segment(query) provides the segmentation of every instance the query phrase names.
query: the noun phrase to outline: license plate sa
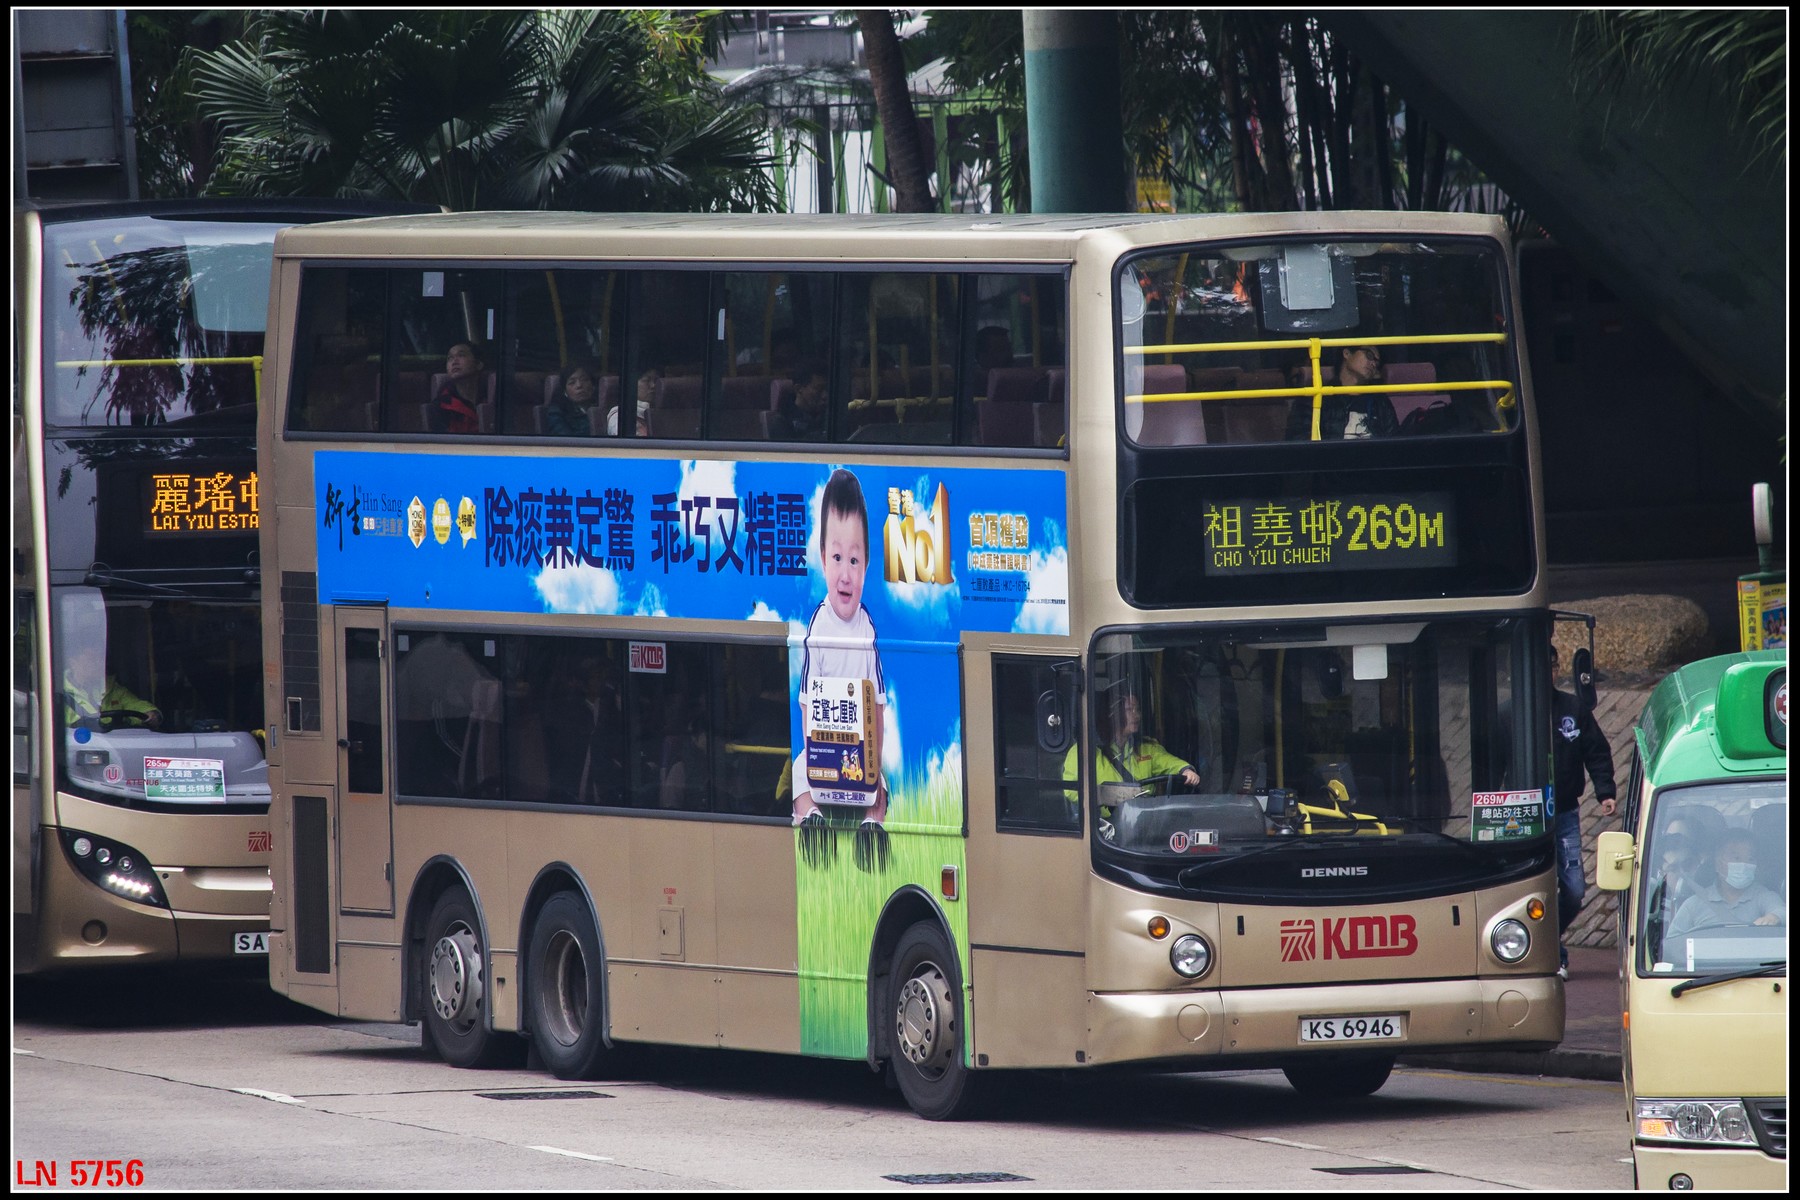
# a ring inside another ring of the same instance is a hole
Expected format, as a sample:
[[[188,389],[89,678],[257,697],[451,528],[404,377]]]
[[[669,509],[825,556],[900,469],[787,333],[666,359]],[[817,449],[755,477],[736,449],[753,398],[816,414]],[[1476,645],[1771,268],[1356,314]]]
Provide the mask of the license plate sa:
[[[264,955],[268,954],[268,931],[259,931],[255,932],[237,932],[234,936],[234,954]]]

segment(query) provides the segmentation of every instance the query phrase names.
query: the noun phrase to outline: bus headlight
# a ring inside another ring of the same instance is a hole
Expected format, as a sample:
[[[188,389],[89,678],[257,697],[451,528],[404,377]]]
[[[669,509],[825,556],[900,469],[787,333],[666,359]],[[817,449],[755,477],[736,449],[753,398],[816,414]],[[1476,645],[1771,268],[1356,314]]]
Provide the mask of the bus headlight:
[[[143,854],[128,845],[115,840],[63,828],[61,839],[69,859],[84,878],[112,894],[149,906],[167,908],[168,903],[156,873]]]
[[[1636,1136],[1640,1141],[1705,1145],[1755,1146],[1756,1138],[1743,1102],[1736,1100],[1664,1099],[1638,1099],[1634,1104]]]
[[[1490,945],[1493,953],[1503,963],[1512,964],[1521,961],[1529,951],[1531,940],[1529,931],[1523,923],[1515,919],[1507,919],[1496,924],[1490,934]]]
[[[1185,978],[1196,979],[1206,975],[1212,963],[1212,951],[1204,939],[1194,934],[1184,934],[1175,940],[1170,949],[1170,959],[1173,969]]]

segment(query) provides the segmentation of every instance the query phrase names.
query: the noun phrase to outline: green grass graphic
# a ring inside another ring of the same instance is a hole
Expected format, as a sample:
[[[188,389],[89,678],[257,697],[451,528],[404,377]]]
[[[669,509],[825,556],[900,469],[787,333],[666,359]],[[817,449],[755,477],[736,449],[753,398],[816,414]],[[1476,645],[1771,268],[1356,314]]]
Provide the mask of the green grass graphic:
[[[962,835],[962,780],[952,771],[891,780],[886,826],[890,840],[887,869],[868,873],[856,867],[852,853],[856,822],[835,826],[836,858],[821,867],[809,866],[801,854],[796,830],[801,1043],[803,1053],[837,1058],[862,1059],[868,1050],[866,992],[870,948],[877,919],[890,895],[911,883],[937,898],[941,868],[953,864],[965,878],[965,844]],[[963,963],[969,961],[965,902],[940,903]]]

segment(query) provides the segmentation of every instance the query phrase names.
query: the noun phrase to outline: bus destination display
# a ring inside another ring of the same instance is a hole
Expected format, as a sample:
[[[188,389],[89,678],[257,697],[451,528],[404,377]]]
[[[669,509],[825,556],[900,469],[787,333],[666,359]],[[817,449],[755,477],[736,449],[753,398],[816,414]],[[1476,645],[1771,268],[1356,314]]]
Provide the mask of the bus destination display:
[[[1453,566],[1458,557],[1452,500],[1448,493],[1387,493],[1339,496],[1292,496],[1269,499],[1232,499],[1206,502],[1204,510],[1204,571],[1209,576],[1313,573],[1344,570],[1423,569]]]

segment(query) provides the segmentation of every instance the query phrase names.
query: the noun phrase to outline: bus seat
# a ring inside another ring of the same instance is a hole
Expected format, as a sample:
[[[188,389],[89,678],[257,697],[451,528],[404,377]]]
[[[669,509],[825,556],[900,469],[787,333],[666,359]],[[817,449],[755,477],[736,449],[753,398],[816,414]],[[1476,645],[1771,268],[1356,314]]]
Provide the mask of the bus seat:
[[[700,414],[697,408],[661,409],[652,408],[648,414],[647,423],[650,436],[660,438],[696,439],[699,435]]]
[[[1033,427],[1034,407],[1031,403],[998,400],[991,397],[977,405],[977,420],[978,444],[990,446],[1004,446],[1023,447],[1035,444],[1035,432]]]
[[[1236,390],[1239,386],[1239,369],[1233,365],[1223,367],[1195,367],[1188,371],[1190,387],[1162,389],[1167,391],[1190,390],[1202,392]]]
[[[1053,448],[1061,445],[1066,431],[1066,409],[1060,401],[1033,404],[1033,418],[1034,444],[1040,447]]]
[[[720,407],[726,410],[768,410],[774,382],[768,375],[746,375],[722,379]]]
[[[1147,401],[1127,409],[1141,409],[1141,421],[1133,436],[1140,444],[1169,446],[1206,444],[1205,411],[1208,402],[1192,400]]]
[[[1143,366],[1142,395],[1181,393],[1189,390],[1187,369],[1179,364],[1147,364]]]
[[[736,440],[768,440],[770,435],[768,422],[771,414],[765,410],[750,411],[731,409],[714,412],[712,419],[712,436],[719,439]]]
[[[1047,402],[1049,398],[1049,374],[1047,369],[1034,367],[1011,367],[991,369],[988,380],[988,405],[1030,402]]]
[[[1237,444],[1260,442],[1278,442],[1284,440],[1290,399],[1282,396],[1213,402],[1217,405],[1217,414],[1226,442]]]
[[[653,407],[678,410],[700,408],[703,378],[697,375],[663,376],[658,385]]]
[[[533,370],[523,370],[514,372],[511,385],[508,392],[509,406],[528,405],[541,403],[554,392],[548,392],[546,385],[550,376],[548,372]]]
[[[1773,891],[1784,892],[1787,878],[1786,851],[1786,803],[1772,803],[1752,810],[1749,823],[1754,842],[1753,856],[1756,866],[1756,881]]]
[[[1284,389],[1290,386],[1285,374],[1280,369],[1271,368],[1240,372],[1236,385],[1239,390],[1265,390]]]
[[[1385,382],[1392,384],[1420,384],[1435,383],[1437,379],[1435,364],[1429,362],[1409,363],[1388,363],[1384,369]],[[1395,392],[1390,397],[1397,421],[1403,421],[1413,412],[1427,408],[1436,403],[1450,403],[1450,396],[1444,393]]]
[[[479,403],[476,407],[479,433],[490,434],[494,432],[496,408],[495,401],[490,400]]]

